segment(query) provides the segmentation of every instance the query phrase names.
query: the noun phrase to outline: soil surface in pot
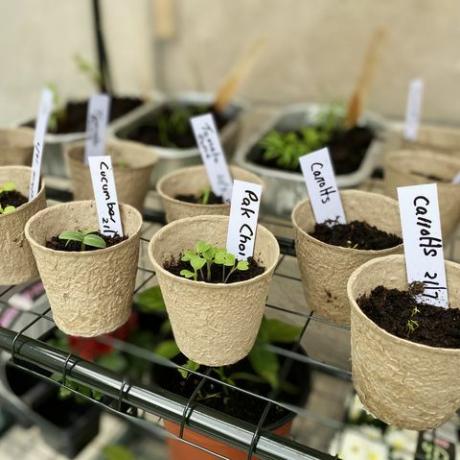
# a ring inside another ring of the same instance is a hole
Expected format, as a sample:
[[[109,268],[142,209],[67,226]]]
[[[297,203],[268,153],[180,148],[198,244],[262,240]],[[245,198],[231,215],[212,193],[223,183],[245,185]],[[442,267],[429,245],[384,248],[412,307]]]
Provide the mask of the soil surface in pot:
[[[28,200],[23,194],[15,190],[13,191],[4,191],[0,193],[0,205],[3,209],[7,206],[13,206],[17,208],[22,205],[26,203]]]
[[[206,406],[220,411],[226,414],[256,425],[266,406],[266,401],[233,389],[225,387],[221,384],[207,380],[196,397],[195,401]],[[310,370],[308,365],[295,360],[282,386],[289,390],[282,389],[275,399],[296,406],[302,406],[306,403],[310,390]],[[156,365],[153,369],[153,379],[160,387],[187,398],[191,396],[202,378],[191,373],[184,379],[177,369]],[[238,387],[259,395],[267,397],[271,394],[271,386],[267,383],[239,380],[235,383]],[[241,373],[254,375],[254,371],[248,359],[246,358],[235,364],[221,368],[217,368],[228,376],[237,373]],[[293,418],[293,413],[277,405],[273,405],[269,412],[264,427],[278,422],[284,418]],[[183,364],[188,359],[181,354],[172,360],[178,364]],[[278,356],[281,369],[286,358]],[[208,367],[202,366],[198,369],[202,373],[206,373]],[[287,344],[273,344],[286,349],[290,349]],[[213,371],[210,376],[220,379]]]
[[[438,176],[421,172],[413,171],[412,173],[418,176],[420,176],[432,181],[446,183],[451,182],[447,180],[442,178],[441,178]]]
[[[211,191],[209,192],[203,192],[199,195],[187,194],[177,194],[174,198],[180,201],[189,202],[187,203],[206,204],[212,205],[215,204],[224,204],[223,198],[217,195]],[[204,195],[208,195],[207,197]]]
[[[49,132],[55,134],[64,134],[82,132],[86,132],[86,122],[88,101],[70,101],[67,102],[63,111],[63,116],[58,118],[57,127],[53,130],[49,129]],[[142,99],[134,97],[122,97],[113,96],[111,97],[109,121],[112,121],[132,111],[144,103]],[[35,127],[35,120],[25,123],[24,126]]]
[[[370,295],[363,295],[356,300],[358,304],[367,317],[389,333],[401,338],[414,342],[434,347],[453,348],[460,348],[460,310],[456,308],[450,308],[446,309],[423,303],[417,303],[415,294],[422,290],[414,282],[408,291],[401,291],[397,289],[388,289],[381,285],[373,289]]]
[[[249,280],[261,274],[265,271],[265,267],[262,266],[252,257],[248,259],[249,266],[248,270],[235,270],[226,281],[227,284]],[[206,266],[200,271],[198,271],[198,277],[197,281],[212,283],[223,283],[227,275],[228,275],[232,267],[225,267],[222,265],[212,264],[211,269],[211,277],[210,281],[202,277],[206,277]],[[182,278],[184,278],[179,274],[183,270],[193,270],[189,262],[182,261],[180,256],[178,260],[173,258],[163,264],[163,268],[173,274]]]
[[[50,240],[46,241],[46,247],[54,250],[61,251],[72,252],[91,251],[95,251],[101,249],[96,247],[84,245],[86,246],[82,249],[81,243],[76,241],[70,241],[59,239],[59,236],[53,236]],[[108,236],[104,235],[99,232],[93,232],[97,235],[104,239],[107,248],[115,245],[129,238],[126,235],[122,237],[117,235],[112,236]]]
[[[349,248],[367,250],[381,250],[394,247],[402,243],[402,239],[399,236],[385,232],[363,221],[353,221],[346,224],[332,224],[328,222],[320,224],[316,223],[313,231],[310,235],[319,240],[328,244]]]
[[[207,113],[211,113],[214,117],[218,130],[220,130],[230,121],[234,118],[236,114],[232,116],[215,111],[214,107],[210,105],[201,105],[165,104],[158,109],[152,116],[126,134],[126,138],[135,141],[150,145],[173,148],[192,148],[196,147],[196,141],[190,123],[191,117]]]
[[[324,147],[328,147],[331,157],[336,175],[346,175],[354,172],[359,168],[372,141],[376,137],[374,131],[367,127],[356,126],[348,130],[337,130],[333,132],[329,140]],[[276,159],[264,159],[265,148],[257,143],[251,150],[248,155],[248,160],[265,167],[301,173],[300,164],[294,169],[285,169],[279,166]],[[294,133],[300,135],[300,130]],[[279,132],[285,132],[280,129]]]

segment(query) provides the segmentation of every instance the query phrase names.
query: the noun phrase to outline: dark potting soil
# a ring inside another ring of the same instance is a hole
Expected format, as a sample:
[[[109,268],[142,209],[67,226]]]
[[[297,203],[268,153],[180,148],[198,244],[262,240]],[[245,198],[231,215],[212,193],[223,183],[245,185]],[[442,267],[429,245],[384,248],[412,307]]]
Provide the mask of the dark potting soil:
[[[240,391],[227,388],[220,384],[207,380],[195,398],[196,402],[247,422],[256,425],[266,406],[266,401],[246,394]],[[295,361],[292,366],[284,382],[289,382],[292,391],[281,391],[274,399],[296,406],[302,407],[306,403],[310,390],[310,369],[308,364]],[[163,366],[154,366],[153,375],[155,381],[160,387],[186,398],[190,397],[203,378],[190,373],[185,380],[176,369]],[[238,387],[253,393],[266,397],[270,395],[272,389],[269,384],[244,380],[238,380],[236,383]],[[248,359],[246,358],[235,364],[223,367],[226,377],[237,372],[255,374]],[[273,424],[293,413],[279,406],[273,405],[268,414],[264,427]],[[188,359],[181,354],[172,360],[182,366]],[[285,360],[282,356],[278,355],[281,369]],[[200,366],[199,371],[204,373],[209,369],[205,366]],[[286,344],[273,344],[279,347],[289,349]],[[220,379],[217,374],[211,371],[211,376]]]
[[[81,243],[74,241],[68,241],[59,239],[58,236],[53,236],[50,240],[46,241],[46,247],[54,250],[70,252],[82,252]],[[93,232],[105,240],[107,247],[113,246],[129,238],[126,235],[122,237],[117,235],[111,236],[107,236],[102,234],[98,232]],[[85,246],[84,251],[93,251],[101,249],[90,246]]]
[[[15,190],[13,191],[4,191],[0,193],[0,205],[3,209],[7,206],[13,206],[17,208],[29,200],[21,193]]]
[[[58,119],[57,129],[49,132],[56,134],[63,134],[79,132],[86,132],[87,101],[70,101],[66,103],[64,112],[65,116]],[[109,117],[109,121],[112,121],[130,112],[144,103],[142,99],[134,97],[120,97],[112,96]],[[35,120],[25,123],[24,126],[35,127]]]
[[[325,146],[329,148],[330,153],[336,175],[343,175],[355,172],[360,166],[371,143],[375,137],[374,131],[369,128],[357,126],[345,131],[341,130],[335,131]],[[259,165],[274,169],[281,169],[275,159],[266,160],[264,157],[265,148],[257,144],[251,149],[248,155],[248,160]],[[300,165],[291,172],[301,172]]]
[[[380,230],[376,227],[362,221],[353,221],[346,224],[334,224],[332,225],[328,222],[320,224],[316,223],[314,230],[310,235],[319,240],[328,244],[350,248],[368,250],[380,250],[394,247],[402,243],[402,239],[399,236]]]
[[[142,123],[126,134],[125,138],[149,145],[177,148],[192,148],[196,146],[196,141],[189,120],[191,117],[206,113],[212,113],[219,131],[230,121],[236,116],[236,113],[229,115],[218,112],[210,105],[201,106],[193,105],[182,105],[165,104],[147,120]],[[175,120],[177,117],[177,113],[185,114],[186,121],[179,125]]]
[[[413,171],[412,173],[419,176],[423,177],[432,181],[446,183],[450,182],[449,181],[438,176],[432,174],[428,174],[421,172]]]
[[[460,348],[460,310],[456,308],[446,309],[423,303],[417,303],[413,291],[401,291],[397,289],[388,289],[383,286],[378,286],[368,295],[364,295],[357,299],[358,304],[367,317],[388,332],[398,337],[418,343],[435,347],[452,348]]]
[[[248,258],[249,265],[249,269],[244,271],[236,270],[234,271],[226,282],[227,284],[249,280],[261,274],[265,271],[265,267],[259,265],[254,258]],[[213,264],[211,267],[211,281],[204,280],[202,274],[206,277],[206,265],[202,270],[198,272],[198,281],[203,281],[213,283],[223,283],[223,276],[226,277],[229,273],[231,267],[225,267],[222,265]],[[179,259],[179,260],[172,259],[163,264],[164,269],[177,276],[182,277],[180,274],[181,270],[186,270],[193,271],[189,262],[185,262]]]
[[[203,204],[202,200],[203,200],[204,193],[200,194],[202,195],[196,196],[198,195],[188,194],[177,194],[174,198],[180,201],[182,201],[190,203],[196,203]],[[205,203],[210,205],[214,204],[223,204],[224,202],[222,197],[215,194],[211,191],[209,194],[207,203]]]

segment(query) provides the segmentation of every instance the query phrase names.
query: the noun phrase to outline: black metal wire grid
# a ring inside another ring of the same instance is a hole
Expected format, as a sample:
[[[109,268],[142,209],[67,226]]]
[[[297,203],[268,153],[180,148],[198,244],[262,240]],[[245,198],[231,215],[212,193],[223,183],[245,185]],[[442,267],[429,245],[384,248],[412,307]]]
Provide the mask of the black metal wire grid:
[[[10,364],[55,384],[65,386],[72,392],[77,392],[66,385],[68,377],[101,392],[111,398],[110,404],[82,396],[109,411],[117,414],[148,431],[178,440],[220,458],[227,458],[183,438],[186,427],[224,441],[247,452],[248,460],[255,454],[260,458],[275,459],[288,459],[327,460],[333,457],[294,440],[280,437],[263,429],[264,423],[271,407],[278,406],[292,411],[301,416],[335,431],[343,429],[343,422],[305,408],[297,407],[279,400],[276,390],[268,396],[262,396],[215,378],[209,374],[209,369],[204,372],[187,370],[200,378],[200,382],[188,400],[156,388],[141,386],[130,382],[122,375],[115,375],[102,367],[86,361],[75,355],[65,353],[45,343],[33,339],[26,334],[32,326],[43,320],[54,326],[49,307],[41,313],[30,311],[19,313],[30,317],[25,326],[16,331],[0,328],[0,348],[12,354]],[[311,369],[347,382],[352,381],[349,368],[299,353],[299,349],[314,323],[348,334],[348,327],[334,324],[306,310],[302,311],[270,302],[265,305],[268,310],[281,313],[303,323],[299,339],[290,350],[271,345],[266,346],[273,352],[285,358],[281,371],[281,376],[286,376],[295,361],[309,364]],[[197,404],[195,399],[201,387],[207,380],[264,401],[265,407],[255,427]],[[101,336],[96,339],[121,351],[146,361],[149,365],[156,364],[176,368],[182,368],[175,363],[136,345],[108,336]],[[284,273],[281,267],[286,260],[295,254],[294,241],[289,238],[280,236],[279,241],[282,253],[274,277],[300,284],[300,277]],[[142,279],[136,287],[135,294],[154,280],[155,274],[150,268],[140,265],[139,270]],[[9,286],[0,291],[0,309],[11,308],[8,299],[15,286]],[[179,437],[167,432],[161,425],[162,419],[174,421],[180,425]],[[164,215],[158,212],[150,212],[145,215],[147,221],[163,224]],[[49,377],[45,372],[60,372],[63,376],[62,382],[57,382]],[[121,411],[122,402],[138,410],[136,415]],[[141,236],[141,246],[146,246],[150,239]],[[24,362],[35,364],[34,369],[29,368]],[[153,414],[158,417],[153,423],[149,414]]]

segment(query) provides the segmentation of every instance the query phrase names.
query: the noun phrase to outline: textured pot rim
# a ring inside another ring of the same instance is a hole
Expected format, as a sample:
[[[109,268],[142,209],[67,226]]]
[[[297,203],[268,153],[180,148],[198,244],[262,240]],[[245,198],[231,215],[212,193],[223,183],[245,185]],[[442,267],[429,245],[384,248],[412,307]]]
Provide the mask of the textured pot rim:
[[[333,245],[325,243],[312,236],[297,223],[296,215],[300,208],[306,204],[310,203],[309,197],[298,203],[294,208],[291,214],[291,219],[296,230],[301,232],[302,235],[311,243],[327,249],[340,255],[361,254],[367,254],[379,256],[384,255],[388,252],[392,252],[403,247],[403,243],[389,248],[377,250],[371,250],[351,248],[347,248],[340,246]],[[352,195],[364,197],[370,195],[377,196],[384,201],[396,203],[396,200],[390,197],[378,193],[356,190],[342,190],[340,194],[353,196]]]
[[[212,215],[199,215],[201,216],[190,217],[173,221],[160,229],[152,238],[148,246],[148,254],[156,272],[161,272],[161,274],[172,280],[182,284],[188,285],[192,284],[196,286],[205,287],[208,289],[222,289],[222,287],[229,289],[234,289],[250,285],[256,283],[261,279],[269,277],[274,270],[279,260],[280,254],[279,244],[274,235],[262,225],[258,224],[257,232],[261,231],[267,235],[274,244],[277,254],[274,262],[269,267],[265,267],[265,271],[259,275],[247,280],[233,283],[210,283],[192,280],[177,276],[164,269],[162,265],[153,257],[153,247],[157,244],[157,240],[164,234],[171,231],[175,227],[182,225],[187,225],[194,222],[214,220],[221,221],[228,221],[228,216]]]
[[[353,286],[357,278],[367,275],[365,273],[373,264],[386,262],[390,264],[395,261],[405,261],[404,254],[397,254],[395,255],[389,255],[384,257],[372,259],[358,267],[351,275],[347,283],[347,293],[352,310],[351,314],[355,314],[365,321],[368,328],[372,330],[386,339],[391,340],[400,345],[408,348],[412,348],[413,352],[420,351],[428,351],[432,353],[459,355],[460,353],[460,348],[451,348],[435,347],[410,341],[396,336],[388,332],[379,326],[366,315],[361,309],[357,303],[352,292]],[[445,260],[446,265],[454,268],[460,271],[460,264],[450,261]]]
[[[40,211],[30,218],[25,227],[25,235],[30,245],[42,251],[48,252],[50,254],[58,254],[62,257],[91,257],[102,256],[112,252],[131,243],[139,234],[143,223],[142,216],[136,208],[126,204],[119,204],[123,208],[129,209],[134,212],[138,219],[139,223],[137,230],[130,235],[127,239],[113,246],[95,251],[60,251],[49,248],[37,242],[30,234],[30,227],[34,225],[45,214],[51,210],[54,211],[57,207],[62,208],[74,203],[82,203],[88,206],[93,202],[95,207],[95,201],[89,200],[83,200],[81,201],[76,201],[60,203],[44,209]]]
[[[177,169],[161,177],[156,186],[157,192],[161,198],[171,203],[178,204],[191,209],[200,209],[215,210],[230,208],[230,203],[216,204],[209,204],[191,203],[179,200],[166,193],[163,188],[166,181],[178,175],[188,171],[192,174],[197,171],[204,170],[204,165],[196,165]],[[231,171],[243,171],[256,177],[258,176],[252,172],[235,165],[229,165]],[[257,183],[263,186],[263,181],[259,178]]]
[[[114,171],[138,171],[152,168],[159,160],[158,154],[152,150],[146,149],[142,154],[146,157],[150,157],[148,164],[141,166],[133,166],[129,165],[125,167],[121,168],[115,165],[113,167]],[[65,150],[65,155],[69,161],[75,162],[85,167],[89,170],[89,166],[85,165],[83,159],[77,158],[75,154],[79,149],[83,148],[83,157],[84,155],[84,142],[77,142],[70,145]],[[138,149],[142,148],[144,150],[143,144],[130,141],[114,139],[108,139],[105,147],[110,147],[117,148],[118,144],[125,144],[127,148],[132,147]],[[120,147],[123,148],[123,145]]]
[[[460,160],[449,154],[428,149],[419,149],[415,150],[405,149],[399,149],[387,153],[384,161],[385,165],[385,168],[414,179],[414,181],[419,181],[420,176],[411,172],[403,170],[403,171],[398,167],[399,163],[398,160],[405,159],[409,159],[415,161],[422,158],[426,160],[432,160],[443,163],[444,162],[451,164],[452,163],[458,162],[460,170]],[[427,179],[426,183],[435,183],[439,186],[455,189],[458,189],[460,184],[455,184],[447,182],[441,182],[433,180]]]
[[[38,194],[31,200],[18,207],[14,213],[4,215],[4,214],[0,215],[0,221],[7,222],[7,219],[11,218],[28,209],[29,207],[43,196],[45,195],[45,182],[43,178],[41,178],[41,186]],[[28,171],[31,175],[32,171],[32,168],[28,166],[12,165],[7,166],[0,166],[0,171],[8,169],[20,169],[24,171]]]
[[[15,127],[4,127],[0,128],[0,134],[6,134],[6,135],[14,133],[25,134],[30,136],[30,145],[10,145],[4,144],[0,142],[0,147],[7,146],[22,149],[26,148],[27,149],[33,148],[34,142],[33,143],[34,135],[34,131],[32,128],[23,126],[19,126]]]

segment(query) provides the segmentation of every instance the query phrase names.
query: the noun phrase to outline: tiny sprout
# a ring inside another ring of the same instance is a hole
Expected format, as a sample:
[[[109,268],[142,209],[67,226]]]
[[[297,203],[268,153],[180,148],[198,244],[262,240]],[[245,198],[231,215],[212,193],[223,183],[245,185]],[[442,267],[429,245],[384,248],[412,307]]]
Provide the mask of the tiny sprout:
[[[418,321],[411,319],[410,318],[407,322],[408,335],[409,335],[415,332],[415,331],[419,326],[419,325]]]
[[[0,186],[0,193],[7,192],[11,192],[16,190],[16,185],[14,182],[8,181],[9,182],[5,182],[4,184]]]
[[[85,231],[65,231],[60,234],[58,238],[66,241],[66,247],[70,241],[75,241],[81,243],[81,250],[85,250],[85,246],[95,247],[96,248],[103,249],[107,247],[105,240],[101,236],[97,235],[94,231],[87,230]]]
[[[211,189],[209,188],[207,188],[202,191],[200,199],[201,204],[205,204],[204,205],[208,204],[211,191]]]
[[[2,208],[0,205],[0,215],[5,215],[14,213],[16,211],[16,207],[11,205],[9,205]]]
[[[231,275],[236,271],[245,271],[249,269],[249,263],[244,260],[238,261],[233,254],[229,253],[225,249],[216,247],[203,241],[198,241],[195,246],[194,250],[186,250],[182,255],[181,260],[189,263],[193,271],[189,269],[185,269],[181,270],[180,275],[186,278],[197,281],[200,274],[200,280],[210,282],[212,277],[212,265],[222,265],[222,282],[227,283]],[[203,269],[206,265],[206,275],[204,274]],[[226,274],[226,266],[229,270]]]

